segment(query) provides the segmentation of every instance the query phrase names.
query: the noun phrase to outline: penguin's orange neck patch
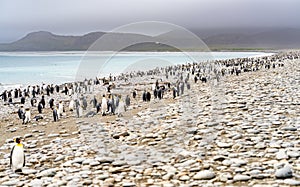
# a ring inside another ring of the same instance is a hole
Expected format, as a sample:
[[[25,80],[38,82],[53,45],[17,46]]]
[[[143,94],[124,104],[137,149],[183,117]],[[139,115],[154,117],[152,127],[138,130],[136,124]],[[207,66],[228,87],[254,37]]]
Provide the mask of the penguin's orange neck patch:
[[[19,143],[17,143],[16,146],[21,147],[23,147],[23,144]]]

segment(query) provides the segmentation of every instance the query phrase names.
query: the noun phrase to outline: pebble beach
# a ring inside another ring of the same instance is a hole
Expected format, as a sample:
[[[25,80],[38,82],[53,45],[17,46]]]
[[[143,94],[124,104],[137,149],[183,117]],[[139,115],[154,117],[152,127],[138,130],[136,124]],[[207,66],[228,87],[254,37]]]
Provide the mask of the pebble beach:
[[[131,103],[127,110],[121,116],[115,115],[98,115],[76,117],[74,112],[66,111],[63,117],[57,122],[53,122],[51,110],[47,108],[44,112],[44,119],[24,124],[16,117],[17,106],[1,105],[0,136],[0,186],[121,186],[125,187],[136,186],[160,186],[164,187],[187,186],[287,186],[300,185],[300,141],[299,137],[300,123],[300,51],[285,51],[274,55],[276,66],[248,72],[244,71],[236,75],[224,74],[218,82],[211,80],[194,82],[194,76],[189,76],[190,89],[185,89],[184,93],[174,99],[171,90],[166,91],[162,100],[153,99],[149,102],[142,102],[142,92],[146,89],[151,89],[156,80],[171,81],[177,76],[165,78],[164,73],[147,75],[132,78],[127,81],[120,81],[112,92],[130,95],[133,88],[138,90],[136,99],[131,98]],[[21,173],[14,173],[9,166],[9,157],[14,137],[21,137],[25,146],[26,164]],[[99,86],[85,96],[91,98],[95,95],[100,98],[104,89]],[[67,96],[59,95],[60,100],[66,101],[66,106],[69,101]],[[33,116],[38,113],[35,107],[32,111]],[[85,113],[94,109],[90,107]]]

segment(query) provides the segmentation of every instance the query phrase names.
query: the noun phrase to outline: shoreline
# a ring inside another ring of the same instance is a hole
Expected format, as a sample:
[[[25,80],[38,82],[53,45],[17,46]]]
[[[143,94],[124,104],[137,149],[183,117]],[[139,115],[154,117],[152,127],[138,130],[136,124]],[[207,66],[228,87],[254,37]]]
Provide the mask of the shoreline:
[[[79,55],[82,59],[86,53],[86,51],[57,51],[50,51],[42,52],[44,51],[40,52],[3,52],[3,55],[4,54],[17,55],[15,54],[22,55],[29,55],[29,56],[38,54],[38,56],[43,56],[52,55],[56,56],[65,55],[71,55],[75,54],[75,56]],[[73,83],[76,81],[74,75],[74,80],[55,82],[48,82],[50,81],[35,83],[6,83],[0,82],[0,92],[9,89],[19,88],[23,89],[29,86],[38,85],[42,85],[43,83],[48,84],[57,84],[61,86],[62,85],[66,84]],[[250,52],[257,53],[267,53],[251,57],[242,57],[245,58],[258,58],[264,56],[268,56],[276,54],[279,51],[271,51],[267,52],[261,51],[248,51],[246,52],[252,53]],[[123,51],[125,52],[120,52],[120,54],[130,54],[134,53],[141,54],[147,53],[152,54],[164,54],[168,53],[172,54],[173,53],[177,53],[181,54],[181,52],[140,52],[138,51],[134,52],[128,51],[130,52]],[[212,61],[219,60],[219,59],[214,58],[214,52],[224,52],[222,51],[211,51]],[[109,51],[106,52],[103,53],[105,54],[100,54],[100,56],[110,54],[115,52]],[[239,52],[244,53],[245,51],[224,51],[227,52],[231,52],[235,53]],[[114,76],[119,76],[119,73],[115,73]],[[95,53],[91,52],[92,55],[97,55],[97,53]],[[188,63],[193,63],[191,62],[185,62]],[[191,53],[195,53],[196,52],[191,52]],[[0,52],[0,56],[1,54],[2,52]],[[208,52],[203,52],[206,53]],[[237,58],[232,58],[235,59]]]
[[[124,113],[124,117],[107,116],[103,117],[99,115],[89,118],[74,118],[74,113],[68,112],[59,122],[53,123],[50,114],[45,115],[45,120],[22,125],[13,119],[16,115],[1,119],[1,131],[17,128],[14,132],[7,131],[6,138],[1,140],[0,159],[0,169],[0,185],[7,183],[24,184],[38,182],[43,184],[70,185],[111,185],[120,186],[165,185],[173,186],[184,185],[256,185],[289,184],[293,182],[297,182],[300,164],[298,160],[300,148],[297,132],[299,128],[297,124],[300,98],[297,86],[292,84],[299,70],[299,52],[294,52],[298,59],[290,60],[292,54],[277,54],[276,58],[285,60],[268,69],[263,62],[263,67],[258,71],[242,72],[236,77],[237,69],[232,76],[227,74],[221,77],[222,82],[219,86],[213,87],[214,78],[208,79],[207,83],[202,82],[194,83],[192,73],[189,78],[191,89],[185,89],[185,93],[173,99],[171,90],[166,92],[162,100],[155,99],[150,102],[141,102],[142,89],[150,90],[153,83],[160,78],[165,79],[163,74],[144,75],[145,86],[136,86],[133,80],[128,80],[128,85],[119,91],[129,95],[134,88],[139,88],[138,99],[133,100],[128,110]],[[22,136],[25,140],[29,164],[23,169],[26,174],[17,176],[7,169],[7,156],[11,143],[12,134]],[[291,180],[277,179],[275,173],[288,163],[294,168],[294,176]],[[226,100],[214,103],[213,96],[217,98],[226,96]],[[222,61],[223,64],[240,62],[239,59]],[[170,82],[176,82],[180,76],[169,76]],[[97,88],[91,95],[106,92]],[[52,182],[47,182],[47,177],[51,177]],[[286,144],[292,141],[292,147]],[[294,100],[289,99],[292,93]],[[136,75],[136,80],[142,80]],[[289,105],[288,110],[283,107]],[[181,66],[178,64],[178,73]],[[294,78],[290,72],[294,72]],[[283,67],[278,66],[283,63]]]

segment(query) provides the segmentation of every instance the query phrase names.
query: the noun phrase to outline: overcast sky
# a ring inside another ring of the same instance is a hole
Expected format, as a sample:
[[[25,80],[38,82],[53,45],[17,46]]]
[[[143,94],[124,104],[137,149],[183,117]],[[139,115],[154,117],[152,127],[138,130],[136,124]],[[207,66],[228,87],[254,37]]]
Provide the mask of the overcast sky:
[[[57,34],[72,35],[79,35],[94,31],[108,31],[117,27],[134,22],[141,21],[162,21],[171,23],[188,28],[207,28],[216,27],[220,28],[245,27],[285,27],[300,28],[300,0],[0,0],[0,42],[10,42],[18,39],[33,31],[49,31]]]

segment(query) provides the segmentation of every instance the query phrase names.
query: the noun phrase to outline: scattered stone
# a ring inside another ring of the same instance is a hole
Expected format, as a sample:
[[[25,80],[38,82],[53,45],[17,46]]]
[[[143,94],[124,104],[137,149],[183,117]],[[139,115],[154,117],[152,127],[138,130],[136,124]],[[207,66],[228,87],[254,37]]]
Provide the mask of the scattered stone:
[[[233,179],[235,181],[247,181],[251,179],[251,177],[247,175],[238,174],[234,176]]]
[[[109,176],[108,174],[102,174],[104,175],[99,175],[98,178],[100,180],[104,180],[110,177]]]
[[[1,183],[3,184],[0,185],[5,186],[18,186],[16,185],[20,182],[19,181],[18,179],[14,179],[12,180]]]
[[[217,146],[221,148],[230,148],[232,145],[233,144],[221,142],[217,142]]]
[[[32,134],[26,134],[25,133],[24,138],[29,138],[33,136]]]
[[[288,157],[295,158],[296,158],[300,157],[300,152],[299,151],[295,152],[297,151],[287,151],[287,153],[286,153]]]
[[[50,138],[59,137],[59,134],[49,134],[48,137]]]
[[[115,160],[113,158],[105,157],[97,157],[94,159],[101,163],[111,163]]]
[[[288,165],[286,165],[282,168],[277,170],[275,174],[276,178],[281,179],[289,178],[293,176],[293,173],[291,167]]]
[[[299,181],[292,179],[285,179],[284,182],[285,184],[293,186],[300,186],[300,181]]]
[[[125,184],[124,182],[122,186],[125,187],[133,187],[137,185],[134,183],[129,182],[125,182]]]
[[[37,178],[46,177],[51,177],[55,176],[56,172],[56,169],[46,169],[48,170],[41,171],[41,172],[37,174]]]
[[[124,132],[113,134],[113,138],[115,139],[119,139],[121,137],[129,136],[130,134],[126,131]]]
[[[289,131],[297,131],[297,128],[292,126],[288,126],[290,127],[286,127],[282,128],[282,130]]]
[[[29,187],[30,186],[34,187],[43,186],[43,180],[39,179],[35,179],[33,180],[29,183]]]
[[[82,164],[83,161],[85,161],[85,158],[82,158],[78,157],[80,158],[76,158],[71,162],[74,163]]]
[[[189,176],[185,175],[184,175],[180,177],[179,180],[183,181],[187,181],[191,178]]]
[[[193,179],[198,180],[206,180],[211,179],[215,177],[215,173],[209,170],[205,170],[201,171],[194,175]]]
[[[65,156],[63,155],[59,155],[59,156],[55,158],[54,162],[58,162],[64,160],[65,158]]]
[[[288,159],[288,155],[287,155],[285,150],[280,149],[277,153],[276,155],[276,159],[280,160],[283,159]]]
[[[22,169],[22,174],[27,175],[35,174],[39,171],[33,169],[25,168]]]

